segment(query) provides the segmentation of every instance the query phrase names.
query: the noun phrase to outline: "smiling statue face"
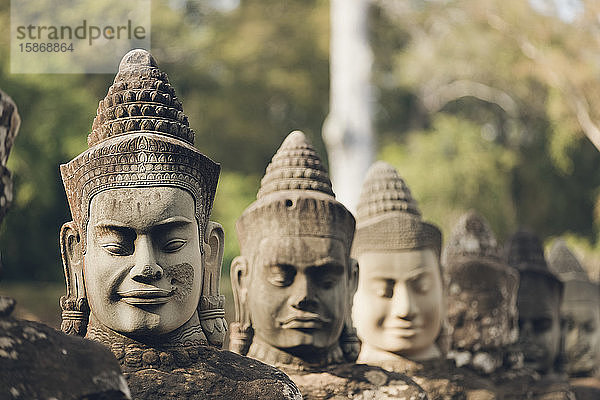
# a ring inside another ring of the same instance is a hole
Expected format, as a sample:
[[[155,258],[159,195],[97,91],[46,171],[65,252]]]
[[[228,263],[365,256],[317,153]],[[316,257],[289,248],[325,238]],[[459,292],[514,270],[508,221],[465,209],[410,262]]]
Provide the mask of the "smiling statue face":
[[[266,238],[261,241],[255,260],[252,279],[248,289],[248,299],[255,336],[265,342],[277,348],[289,350],[296,348],[301,351],[306,348],[310,351],[329,348],[337,342],[342,330],[344,317],[347,311],[348,269],[348,258],[343,244],[335,239],[315,237],[283,237],[281,238]]]
[[[557,286],[541,275],[532,273],[522,273],[518,296],[519,328],[519,341],[525,357],[525,364],[532,369],[544,373],[552,370],[555,360],[559,353],[560,341],[560,292]]]
[[[440,331],[443,305],[442,284],[437,258],[433,250],[429,249],[385,252],[369,252],[361,254],[358,259],[361,269],[358,288],[354,301],[354,320],[359,336],[364,343],[382,350],[415,359],[427,358],[427,354],[435,354],[435,341]]]
[[[180,327],[192,317],[198,304],[201,290],[202,265],[197,221],[195,217],[194,201],[190,194],[182,189],[169,187],[115,189],[102,192],[92,199],[87,234],[87,246],[84,262],[84,278],[91,311],[91,317],[112,330],[130,336],[166,334]]]

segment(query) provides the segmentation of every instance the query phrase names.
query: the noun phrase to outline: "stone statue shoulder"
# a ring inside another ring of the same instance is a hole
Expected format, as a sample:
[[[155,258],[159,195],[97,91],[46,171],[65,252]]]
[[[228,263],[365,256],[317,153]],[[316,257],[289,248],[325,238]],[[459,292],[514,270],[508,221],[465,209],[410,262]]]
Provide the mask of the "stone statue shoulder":
[[[566,377],[561,374],[554,373],[543,376],[537,372],[526,367],[514,367],[508,369],[496,371],[491,377],[498,388],[502,389],[503,398],[507,400],[529,399],[542,400],[575,400],[576,398]]]
[[[429,398],[424,390],[406,374],[386,370],[380,367],[363,364],[348,363],[328,366],[318,370],[293,370],[283,369],[301,390],[304,400],[319,399],[336,399],[340,398],[351,399],[376,399],[380,400],[403,399],[425,400]]]
[[[596,377],[584,377],[580,378],[571,378],[570,383],[572,390],[575,394],[577,400],[589,400],[600,399],[600,379]]]
[[[122,400],[131,398],[126,382],[112,353],[100,343],[77,337],[67,335],[40,323],[15,319],[10,315],[15,304],[13,299],[0,296],[0,399],[36,399],[83,400],[91,399]]]
[[[302,397],[299,390],[286,374],[275,368],[253,359],[205,345],[177,349],[172,352],[160,351],[156,354],[139,351],[141,358],[145,357],[147,362],[153,355],[158,357],[157,362],[163,362],[162,366],[146,366],[132,367],[132,358],[124,359],[124,369],[133,397],[138,400],[151,399],[220,399],[224,400],[235,399],[300,400]],[[165,368],[165,363],[171,363],[172,368]]]
[[[431,400],[448,400],[471,399],[484,400],[500,399],[497,388],[491,380],[469,369],[456,367],[453,361],[437,359],[422,361],[412,361],[403,357],[398,357],[393,360],[386,360],[371,364],[379,366],[387,370],[403,373],[409,376],[425,390]]]

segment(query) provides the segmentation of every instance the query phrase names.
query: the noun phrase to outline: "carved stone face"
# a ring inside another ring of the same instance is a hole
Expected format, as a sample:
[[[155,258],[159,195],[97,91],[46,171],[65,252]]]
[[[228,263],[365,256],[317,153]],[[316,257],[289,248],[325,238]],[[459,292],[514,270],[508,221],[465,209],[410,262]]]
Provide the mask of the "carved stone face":
[[[353,319],[359,336],[363,342],[382,350],[415,359],[424,358],[434,345],[441,328],[441,319],[443,312],[443,303],[442,282],[437,258],[433,250],[429,249],[404,251],[368,252],[361,254],[358,258],[361,269],[358,288],[354,301]]]
[[[337,342],[341,334],[344,318],[348,309],[348,292],[349,282],[348,267],[349,259],[344,244],[336,239],[307,236],[294,237],[266,238],[261,241],[252,266],[252,277],[247,288],[248,294],[248,305],[251,315],[255,336],[265,342],[277,348],[293,351],[311,351],[329,348]]]
[[[112,330],[129,336],[158,335],[173,331],[189,320],[195,312],[200,297],[202,282],[202,262],[198,226],[194,211],[195,205],[192,196],[183,189],[171,187],[150,187],[146,188],[127,188],[107,190],[93,197],[90,207],[90,216],[87,231],[87,246],[84,258],[84,279],[91,312],[91,317]]]
[[[542,275],[528,272],[521,272],[521,281],[518,293],[519,327],[519,341],[525,357],[525,364],[529,367],[540,372],[552,371],[556,359],[560,350],[560,293],[558,286]]]
[[[482,351],[501,348],[508,344],[512,343],[516,340],[517,306],[517,277],[510,275],[505,271],[478,263],[472,262],[461,266],[454,271],[449,279],[448,300],[448,321],[452,334],[452,348],[467,351]]]
[[[565,331],[565,349],[567,360],[567,371],[573,375],[584,375],[592,373],[597,368],[600,355],[600,308],[598,302],[598,294],[589,292],[590,284],[571,281],[565,283],[565,295],[561,310]]]

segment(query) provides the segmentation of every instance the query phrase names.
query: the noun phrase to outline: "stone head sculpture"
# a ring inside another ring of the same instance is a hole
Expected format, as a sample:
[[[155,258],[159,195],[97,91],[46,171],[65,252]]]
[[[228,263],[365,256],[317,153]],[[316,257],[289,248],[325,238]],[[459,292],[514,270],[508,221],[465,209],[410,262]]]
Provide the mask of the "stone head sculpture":
[[[387,358],[389,353],[417,360],[435,358],[442,354],[438,343],[442,338],[444,314],[444,298],[442,277],[440,267],[441,231],[433,225],[423,221],[418,207],[409,189],[393,167],[379,160],[370,168],[364,183],[357,211],[357,227],[351,255],[360,262],[360,274],[358,287],[354,300],[353,317],[362,345],[359,361],[369,362]]]
[[[517,310],[516,306],[518,282],[518,274],[504,263],[495,237],[486,220],[474,211],[470,211],[459,219],[445,249],[443,263],[447,283],[448,321],[451,339],[451,355],[459,365],[463,364],[472,366],[484,373],[491,373],[504,364],[505,349],[517,340]]]
[[[0,223],[1,223],[12,201],[13,196],[12,191],[12,183],[11,174],[6,165],[11,149],[20,126],[20,117],[15,104],[10,97],[0,90]],[[0,262],[0,275],[2,268]]]
[[[586,272],[563,240],[556,240],[551,248],[548,258],[548,264],[564,285],[564,291],[561,312],[565,345],[566,369],[570,376],[592,376],[597,372],[600,362],[600,289],[597,284],[590,281]]]
[[[525,365],[541,373],[550,373],[560,368],[562,346],[561,339],[560,312],[563,290],[563,284],[549,269],[545,259],[542,245],[540,240],[535,234],[525,231],[519,231],[510,238],[506,249],[508,263],[518,271],[520,276],[520,284],[518,292],[519,330],[519,342],[525,357]]]
[[[242,255],[233,260],[230,271],[236,307],[236,321],[230,325],[231,333],[230,350],[273,364],[292,364],[319,365],[342,362],[344,358],[354,360],[357,355],[357,343],[350,320],[351,300],[356,288],[358,266],[349,256],[354,232],[355,221],[350,212],[335,198],[328,175],[320,159],[302,132],[294,131],[287,137],[267,168],[257,195],[257,200],[245,210],[236,225]]]
[[[0,223],[1,223],[12,200],[12,183],[10,171],[6,167],[7,160],[9,155],[20,125],[20,117],[15,104],[11,98],[0,90],[0,182]]]
[[[218,292],[223,245],[223,229],[209,219],[218,179],[220,166],[194,148],[194,134],[171,85],[150,54],[143,50],[133,50],[123,57],[113,84],[99,106],[88,140],[89,149],[60,168],[73,220],[62,226],[60,240],[67,291],[61,299],[63,332],[85,335],[89,324],[142,341],[159,341],[190,321],[199,319],[197,336],[212,344],[221,345],[226,328],[224,320],[223,299]]]

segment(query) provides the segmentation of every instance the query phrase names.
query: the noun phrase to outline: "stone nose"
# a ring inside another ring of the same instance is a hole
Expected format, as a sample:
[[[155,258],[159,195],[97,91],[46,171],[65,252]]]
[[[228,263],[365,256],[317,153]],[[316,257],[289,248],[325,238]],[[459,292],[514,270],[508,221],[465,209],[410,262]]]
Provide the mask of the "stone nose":
[[[310,278],[303,274],[298,274],[293,284],[293,292],[290,298],[292,307],[303,311],[316,312],[319,304],[317,300],[314,286],[310,280]]]
[[[406,283],[397,283],[394,292],[392,300],[392,306],[393,312],[396,317],[408,320],[414,319],[417,313],[416,305],[413,296],[410,289]]]
[[[134,252],[135,264],[129,274],[133,280],[144,283],[148,283],[162,279],[163,275],[163,268],[157,263],[151,241],[147,238],[141,235],[135,243],[135,254]]]

